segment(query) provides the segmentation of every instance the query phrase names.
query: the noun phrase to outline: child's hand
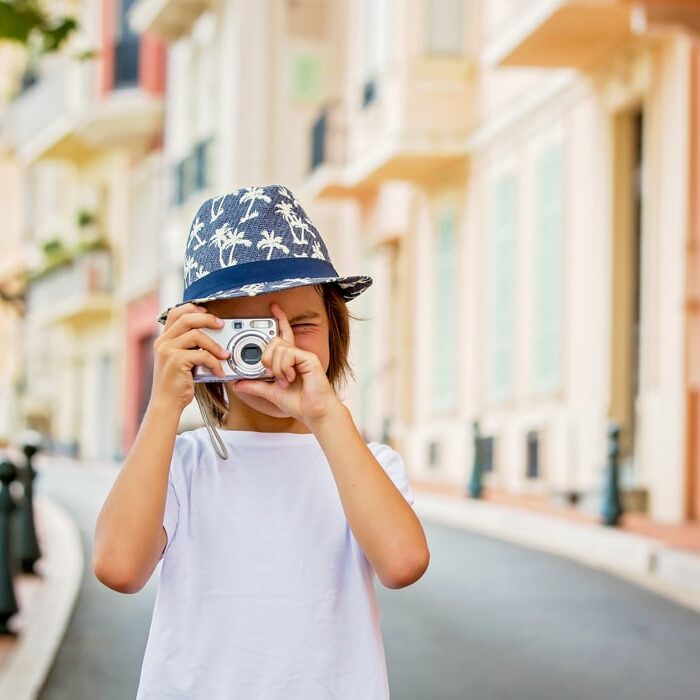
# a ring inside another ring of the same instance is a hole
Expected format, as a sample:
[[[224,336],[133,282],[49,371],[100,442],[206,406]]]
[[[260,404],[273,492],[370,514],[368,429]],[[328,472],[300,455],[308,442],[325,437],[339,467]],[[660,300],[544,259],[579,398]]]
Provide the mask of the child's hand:
[[[293,331],[285,313],[279,305],[273,302],[270,306],[271,311],[277,320],[280,334],[267,344],[261,358],[262,365],[271,370],[276,382],[267,382],[259,380],[238,380],[231,383],[234,393],[261,397],[276,405],[279,409],[307,425],[327,415],[340,402],[334,391],[316,354],[302,349],[295,345]]]
[[[212,314],[206,313],[206,309],[191,303],[172,309],[168,315],[164,332],[154,341],[154,374],[151,401],[157,401],[169,406],[177,406],[181,412],[194,398],[194,381],[191,369],[196,365],[204,365],[210,368],[215,375],[224,377],[220,362],[228,357],[230,353],[199,329],[207,327],[219,330],[224,322]]]

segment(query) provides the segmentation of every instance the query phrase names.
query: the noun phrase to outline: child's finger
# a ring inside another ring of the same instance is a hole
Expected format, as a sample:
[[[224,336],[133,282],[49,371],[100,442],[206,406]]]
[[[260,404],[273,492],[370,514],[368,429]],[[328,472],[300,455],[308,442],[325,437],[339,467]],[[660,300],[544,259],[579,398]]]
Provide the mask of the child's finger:
[[[278,379],[282,379],[281,372],[281,364],[282,348],[279,343],[273,350],[271,361],[270,365],[272,370],[273,375]]]
[[[289,383],[293,382],[295,378],[295,371],[293,366],[291,366],[285,369],[285,376],[286,376]]]
[[[294,370],[295,356],[294,352],[287,348],[286,352],[279,354],[281,355],[280,362],[280,371],[282,375],[286,377],[287,381],[291,383],[294,379],[295,374]]]
[[[285,313],[277,302],[272,302],[270,308],[278,323],[281,338],[294,346],[294,334]]]
[[[258,396],[276,404],[277,403],[276,396],[279,391],[279,387],[274,386],[277,383],[258,381],[260,380],[238,380],[232,383],[233,392],[250,395]]]

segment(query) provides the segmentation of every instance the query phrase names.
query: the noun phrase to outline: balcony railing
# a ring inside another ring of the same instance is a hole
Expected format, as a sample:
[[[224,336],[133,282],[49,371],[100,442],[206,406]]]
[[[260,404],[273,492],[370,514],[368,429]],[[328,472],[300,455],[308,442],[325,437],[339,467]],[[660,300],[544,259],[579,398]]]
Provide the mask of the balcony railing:
[[[30,161],[42,155],[61,157],[66,138],[77,115],[96,95],[95,70],[93,61],[80,62],[63,55],[45,57],[38,71],[38,77],[8,104],[3,117],[3,126],[9,140],[14,146],[21,160]]]
[[[188,32],[192,27],[197,18],[214,4],[215,0],[136,0],[128,15],[129,24],[133,31],[139,34],[149,32],[157,35],[165,41],[174,41]]]
[[[655,13],[657,6],[663,6],[666,13],[674,5],[690,6],[682,0],[666,0],[660,3],[655,0],[569,0],[514,0],[507,18],[501,17],[497,25],[498,31],[491,32],[482,58],[487,65],[575,68],[586,70],[591,69],[640,31],[639,20],[650,6]]]
[[[114,289],[113,270],[113,256],[110,250],[95,250],[81,254],[69,263],[48,271],[29,282],[27,299],[28,313],[35,316],[39,315],[49,321],[74,320],[86,315],[103,314],[110,308],[110,298]]]
[[[309,145],[310,176],[305,186],[308,196],[316,197],[352,195],[375,188],[379,182],[391,179],[426,183],[438,172],[466,162],[465,142],[474,116],[473,84],[469,79],[469,59],[441,60],[438,65],[428,59],[411,65],[409,70],[385,74],[372,83],[371,91],[363,89],[362,98],[357,104],[338,103],[323,108],[311,126]]]

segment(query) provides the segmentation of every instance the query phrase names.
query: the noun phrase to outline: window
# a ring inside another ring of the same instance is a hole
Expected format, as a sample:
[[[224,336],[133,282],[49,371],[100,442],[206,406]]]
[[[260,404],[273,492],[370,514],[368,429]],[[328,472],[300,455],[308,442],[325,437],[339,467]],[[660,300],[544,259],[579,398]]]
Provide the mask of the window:
[[[526,436],[526,475],[528,479],[536,479],[540,477],[540,440],[539,433],[535,431],[529,431]]]
[[[114,88],[134,86],[138,84],[139,62],[139,36],[132,31],[128,24],[128,13],[135,0],[122,0],[119,9],[119,16],[117,24],[117,33],[115,37],[114,82]]]
[[[425,0],[426,19],[425,26],[425,48],[427,54],[435,55],[460,56],[465,53],[466,33],[464,18],[465,8],[464,0]]]
[[[364,47],[364,56],[365,62],[361,98],[361,103],[364,108],[376,100],[377,93],[377,79],[386,64],[387,54],[387,4],[389,0],[365,0],[364,7],[363,27]]]
[[[556,390],[560,386],[561,372],[561,327],[562,305],[562,241],[563,237],[562,198],[562,148],[556,145],[543,152],[536,162],[535,185],[534,278],[534,303],[532,363],[532,383],[535,391],[544,392]]]
[[[490,230],[490,258],[489,262],[490,286],[488,380],[488,396],[493,401],[508,400],[512,394],[514,375],[513,353],[515,318],[514,296],[515,270],[516,198],[516,181],[513,175],[502,176],[496,184],[493,194]]]
[[[454,407],[456,400],[456,389],[457,361],[456,357],[457,337],[457,328],[455,311],[457,258],[456,233],[456,218],[454,208],[450,207],[441,212],[438,222],[434,260],[434,286],[435,292],[433,346],[433,404],[436,410],[448,410]]]

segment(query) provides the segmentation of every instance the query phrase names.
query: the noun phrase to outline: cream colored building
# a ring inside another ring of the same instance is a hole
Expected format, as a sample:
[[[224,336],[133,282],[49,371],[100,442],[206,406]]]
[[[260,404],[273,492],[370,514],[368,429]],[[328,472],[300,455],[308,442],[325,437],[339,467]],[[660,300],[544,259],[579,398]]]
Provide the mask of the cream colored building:
[[[22,391],[18,421],[41,429],[57,450],[89,458],[114,458],[120,454],[123,407],[125,305],[130,293],[128,266],[139,228],[133,226],[129,181],[138,169],[138,160],[148,153],[160,132],[163,105],[158,95],[158,80],[148,71],[157,58],[157,48],[130,36],[104,3],[90,0],[71,4],[82,26],[60,53],[44,56],[31,80],[24,79],[13,99],[2,109],[3,132],[13,163],[22,173],[21,196],[15,197],[30,277],[27,284],[27,311],[22,330]],[[81,62],[74,55],[87,49],[98,49],[98,56]],[[138,213],[148,222],[148,210]],[[157,270],[157,254],[152,258]]]
[[[3,224],[0,240],[2,251],[0,258],[0,338],[4,339],[0,346],[0,444],[14,442],[21,427],[18,411],[18,404],[22,378],[21,319],[24,308],[24,275],[26,263],[22,242],[20,207],[22,180],[21,170],[9,152],[11,148],[0,130],[0,209],[3,213]],[[14,44],[0,44],[0,110],[15,89],[15,82],[22,70],[26,60],[24,54]]]
[[[310,129],[334,77],[331,67],[331,33],[342,36],[342,27],[332,25],[331,3],[304,2],[292,3],[268,0],[252,3],[233,1],[191,3],[136,0],[130,14],[131,27],[141,35],[150,33],[168,42],[167,69],[170,76],[165,101],[164,158],[174,169],[166,210],[161,248],[163,267],[160,303],[161,309],[182,299],[182,268],[185,245],[192,218],[204,199],[245,186],[280,183],[299,193],[310,166]],[[347,239],[339,232],[356,229],[355,207],[302,199],[302,203],[323,233],[336,266],[349,274],[362,266],[361,251],[356,249],[355,239]],[[181,428],[202,424],[195,401],[184,411]],[[355,399],[351,385],[344,396],[352,406]]]
[[[513,493],[576,494],[596,510],[607,450],[606,429],[611,418],[622,427],[623,483],[630,506],[647,509],[659,521],[676,522],[685,519],[685,247],[688,230],[690,114],[689,97],[692,36],[679,20],[693,21],[698,10],[687,3],[667,3],[663,13],[650,3],[600,2],[386,2],[337,4],[337,25],[347,29],[336,44],[334,91],[329,94],[319,164],[305,185],[309,195],[356,207],[356,224],[349,223],[346,236],[359,235],[378,280],[371,309],[377,318],[365,343],[363,372],[364,420],[375,435],[386,429],[408,457],[414,478],[466,487],[473,457],[471,422],[478,418],[492,455],[487,485]]]
[[[40,341],[28,360],[35,370],[52,361],[55,381],[28,383],[30,395],[50,403],[55,429],[63,442],[80,438],[87,452],[99,450],[102,375],[111,373],[120,399],[108,402],[126,418],[121,444],[128,447],[145,401],[152,312],[181,298],[182,256],[191,218],[205,197],[239,187],[278,181],[292,187],[325,234],[336,267],[343,273],[369,272],[376,282],[350,309],[370,319],[356,324],[351,358],[360,381],[345,396],[367,438],[392,441],[404,454],[414,479],[466,488],[473,457],[472,421],[479,420],[489,463],[487,485],[513,493],[580,497],[585,507],[597,510],[611,418],[622,426],[623,483],[628,504],[647,509],[659,521],[678,522],[688,517],[686,459],[686,250],[690,208],[691,82],[698,7],[688,2],[541,0],[301,0],[221,1],[135,0],[127,24],[145,41],[166,40],[168,80],[162,107],[137,90],[129,93],[133,102],[108,99],[61,135],[51,98],[15,117],[20,155],[41,166],[30,179],[37,194],[27,213],[35,240],[46,240],[44,211],[58,211],[68,240],[77,235],[70,211],[96,199],[112,244],[109,265],[117,271],[114,286],[50,324],[33,310],[27,320],[30,339]],[[51,95],[82,95],[85,71],[64,89]],[[153,147],[164,114],[162,150]],[[199,423],[193,406],[184,422]],[[122,359],[119,342],[129,336]]]

